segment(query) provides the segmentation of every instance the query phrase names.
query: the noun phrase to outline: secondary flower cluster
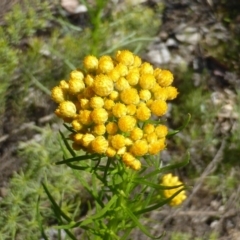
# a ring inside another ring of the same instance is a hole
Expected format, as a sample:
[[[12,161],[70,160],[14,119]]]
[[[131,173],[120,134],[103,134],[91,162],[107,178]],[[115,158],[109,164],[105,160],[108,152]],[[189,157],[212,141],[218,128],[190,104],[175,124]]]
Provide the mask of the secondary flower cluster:
[[[162,183],[160,183],[164,186],[172,187],[182,185],[183,183],[179,180],[177,176],[173,176],[170,172],[169,174],[164,175],[162,179]],[[183,190],[176,196],[171,200],[170,205],[172,206],[176,206],[181,204],[186,198],[186,194],[184,190]],[[176,188],[164,190],[163,193],[166,198],[170,198],[172,196],[183,187],[181,186]]]
[[[176,88],[171,85],[173,81],[173,76],[170,71],[157,68],[154,69],[152,65],[146,62],[142,62],[140,58],[127,50],[117,52],[115,58],[108,56],[103,56],[98,59],[94,56],[90,55],[83,60],[85,71],[75,70],[70,73],[70,77],[68,81],[62,80],[57,87],[52,88],[52,99],[59,105],[55,112],[58,117],[62,118],[65,122],[70,123],[74,132],[70,137],[73,142],[73,148],[77,150],[81,149],[92,153],[103,154],[109,157],[120,157],[125,164],[129,167],[136,170],[141,169],[141,163],[138,158],[148,154],[155,155],[165,148],[165,140],[168,130],[165,125],[157,124],[153,124],[149,121],[152,115],[160,117],[164,115],[167,111],[167,105],[166,101],[176,98],[178,92]]]

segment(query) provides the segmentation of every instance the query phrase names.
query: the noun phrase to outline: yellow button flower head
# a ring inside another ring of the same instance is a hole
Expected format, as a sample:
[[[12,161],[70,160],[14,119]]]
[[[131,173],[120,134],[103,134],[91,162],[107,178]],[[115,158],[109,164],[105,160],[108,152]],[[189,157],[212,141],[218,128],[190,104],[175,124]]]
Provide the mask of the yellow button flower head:
[[[119,73],[120,77],[125,77],[128,73],[128,67],[125,65],[121,63],[120,63],[115,66],[115,70]]]
[[[161,151],[164,150],[166,145],[165,144],[165,139],[163,138],[161,139],[160,139],[155,142],[150,143],[148,146],[149,146],[148,153],[152,155],[156,155],[157,154]]]
[[[107,140],[106,141],[105,137],[101,136],[96,137],[92,142],[91,140],[91,147],[93,151],[94,152],[100,154],[101,154],[105,153],[107,149],[109,144]]]
[[[93,127],[93,131],[95,135],[104,135],[106,131],[106,126],[103,124],[98,124],[100,125],[96,125]]]
[[[167,92],[167,100],[172,100],[176,98],[178,94],[178,92],[176,88],[172,86],[169,86],[165,88]]]
[[[72,118],[74,118],[76,115],[76,111],[77,111],[76,107],[74,103],[70,101],[64,101],[59,104],[59,112],[61,117]]]
[[[129,132],[133,130],[136,125],[136,118],[135,118],[132,116],[127,115],[125,116],[121,116],[123,117],[119,118],[118,122],[118,126],[121,131],[125,132]]]
[[[81,79],[73,78],[69,80],[69,93],[72,94],[77,94],[81,92],[85,87],[84,81]]]
[[[92,123],[91,112],[90,110],[80,110],[78,116],[77,115],[77,119],[81,124],[85,125],[88,125]]]
[[[91,113],[91,117],[93,122],[96,124],[104,124],[108,119],[108,112],[103,108],[95,108]]]
[[[106,99],[104,102],[104,108],[107,110],[111,110],[115,104],[115,102],[114,101],[110,99]]]
[[[114,122],[109,122],[108,124],[107,122],[106,129],[106,130],[109,135],[113,135],[117,133],[118,131],[118,125]]]
[[[82,140],[82,144],[84,147],[88,147],[95,138],[95,136],[93,134],[87,133],[83,135]]]
[[[130,138],[134,141],[140,140],[143,136],[143,130],[140,128],[137,127],[133,129],[130,133]]]
[[[159,118],[167,112],[167,105],[166,101],[175,99],[178,93],[176,88],[171,85],[173,78],[171,72],[158,68],[154,69],[150,63],[144,62],[137,56],[127,50],[121,50],[116,53],[115,58],[108,56],[103,56],[99,58],[91,55],[84,58],[84,72],[77,70],[71,72],[69,79],[60,81],[59,85],[52,89],[52,99],[59,105],[55,111],[56,115],[64,120],[74,132],[70,138],[73,142],[73,149],[77,150],[81,149],[87,152],[101,154],[111,158],[116,157],[122,159],[126,166],[138,171],[141,167],[141,162],[135,157],[141,157],[145,155],[153,155],[157,154],[164,149],[166,145],[167,127],[154,121],[152,124],[146,124],[154,113]]]
[[[116,60],[127,66],[130,66],[134,64],[134,57],[133,53],[127,50],[122,50],[124,51],[118,51],[116,55]]]
[[[151,92],[149,90],[145,89],[144,89],[140,91],[139,95],[140,99],[147,102],[150,98],[151,100]]]
[[[120,77],[115,84],[115,89],[118,91],[122,91],[126,89],[130,88],[130,86],[127,80],[125,79],[127,78],[121,77]]]
[[[112,60],[110,56],[103,56],[99,59],[98,66],[98,71],[101,73],[108,73],[112,70],[114,69],[114,65]]]
[[[144,121],[148,120],[151,116],[151,112],[149,108],[144,104],[137,108],[136,113],[135,115],[138,120],[140,121]]]
[[[155,128],[155,133],[157,134],[158,138],[162,138],[166,137],[166,136],[168,133],[168,128],[164,125],[161,124],[159,125]]]
[[[161,185],[171,187],[178,186],[183,184],[178,178],[177,176],[173,176],[170,172],[169,174],[164,175],[162,179]],[[170,205],[172,206],[176,206],[181,204],[186,198],[187,197],[185,191],[183,190],[176,196],[171,200]],[[171,197],[183,187],[181,186],[176,188],[171,189],[167,189],[163,191],[163,193],[166,198],[170,198]]]
[[[149,123],[145,125],[144,124],[143,131],[146,135],[147,134],[153,133],[155,130],[155,126],[152,124]]]
[[[145,156],[143,155],[147,154],[148,150],[148,144],[146,140],[138,140],[134,143],[133,144],[130,149],[131,154],[134,156]]]
[[[102,97],[94,96],[96,97],[92,97],[90,100],[90,104],[91,108],[102,108],[104,105],[104,101]]]
[[[126,115],[127,111],[127,109],[125,105],[121,103],[117,103],[113,106],[112,111],[113,115],[118,118],[119,118]]]
[[[140,99],[138,93],[138,91],[134,88],[131,88],[123,90],[120,94],[120,98],[123,103],[128,104],[135,104],[135,105],[139,103]]]
[[[139,85],[140,85],[142,89],[147,89],[147,90],[151,89],[155,86],[156,82],[156,81],[155,77],[151,74],[142,74],[139,81]]]
[[[113,91],[114,87],[113,82],[107,75],[100,74],[98,75],[97,75],[93,84],[93,89],[96,94],[102,97],[107,96]]]
[[[159,71],[156,71],[155,76],[157,81],[160,86],[165,87],[166,87],[171,85],[173,81],[173,76],[171,72],[167,70],[163,70]]]
[[[155,115],[160,117],[160,116],[164,115],[167,111],[167,105],[165,101],[161,100],[157,100],[153,101],[150,107],[151,110],[154,115],[155,113]]]
[[[118,150],[124,147],[125,145],[125,137],[123,135],[117,134],[118,135],[114,135],[111,139],[111,144],[114,149]]]
[[[133,115],[137,112],[136,111],[137,108],[135,104],[128,104],[130,105],[126,105],[127,110],[127,114],[129,115]]]
[[[139,69],[137,68],[132,68],[134,69],[130,69],[126,77],[127,80],[130,85],[133,86],[137,85],[139,81],[140,76]]]
[[[57,86],[53,88],[51,92],[51,96],[53,100],[57,103],[60,103],[66,100],[66,94],[64,90],[65,89],[60,88],[62,87]]]
[[[145,62],[141,65],[140,70],[141,75],[147,74],[151,74],[152,75],[154,71],[153,67],[150,63],[146,62]]]
[[[83,64],[84,62],[84,67],[89,71],[93,71],[97,70],[98,66],[98,60],[95,56],[89,55],[90,56],[86,56],[84,59]]]

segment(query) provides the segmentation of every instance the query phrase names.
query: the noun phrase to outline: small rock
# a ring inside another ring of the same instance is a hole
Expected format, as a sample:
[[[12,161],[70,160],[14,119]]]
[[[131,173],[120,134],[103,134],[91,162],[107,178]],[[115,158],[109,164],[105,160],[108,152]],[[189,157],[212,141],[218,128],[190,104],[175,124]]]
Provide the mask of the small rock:
[[[149,51],[147,54],[147,58],[152,62],[157,65],[165,64],[170,62],[171,58],[171,55],[166,45],[161,43],[161,44],[158,45],[158,49],[154,49]]]
[[[214,229],[219,225],[219,221],[217,220],[213,220],[215,221],[211,222],[210,226],[213,230]]]
[[[199,33],[197,28],[193,27],[187,27],[180,32],[176,34],[176,39],[181,42],[188,43],[194,45],[195,45],[199,42],[201,37],[200,33]]]

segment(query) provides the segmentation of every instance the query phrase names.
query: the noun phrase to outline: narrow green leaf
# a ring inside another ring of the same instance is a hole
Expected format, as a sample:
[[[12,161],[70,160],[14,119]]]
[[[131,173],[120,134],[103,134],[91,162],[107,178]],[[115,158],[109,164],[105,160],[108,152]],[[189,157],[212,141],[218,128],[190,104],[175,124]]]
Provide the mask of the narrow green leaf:
[[[45,184],[42,181],[42,185],[48,197],[52,204],[54,212],[55,212],[57,218],[62,222],[61,217],[61,216],[66,220],[69,222],[72,220],[63,212],[55,201],[54,199],[48,190]]]
[[[181,131],[185,128],[186,128],[190,121],[191,117],[191,116],[188,112],[188,117],[184,123],[180,128],[169,133],[168,133],[167,137],[171,137],[175,135]]]
[[[59,130],[62,140],[63,140],[66,147],[72,156],[75,157],[76,155],[74,151],[70,145],[69,144],[63,133],[60,131]]]
[[[174,194],[169,198],[168,199],[164,199],[164,200],[158,203],[153,205],[141,210],[139,210],[133,213],[137,214],[135,215],[142,214],[143,214],[157,209],[168,203],[176,196],[182,191],[186,189],[187,188],[183,188],[181,189]]]
[[[153,239],[159,239],[163,236],[161,235],[157,237],[152,236],[148,231],[138,220],[138,219],[134,213],[132,213],[130,209],[126,207],[122,206],[126,212],[136,225],[136,226],[140,227],[139,228],[144,234]]]
[[[57,165],[69,163],[73,162],[77,162],[90,159],[96,161],[94,160],[99,160],[99,155],[95,154],[90,155],[86,154],[87,155],[75,156],[71,158],[65,159],[61,161],[56,162],[55,164]]]
[[[37,218],[37,219],[41,233],[41,235],[44,240],[48,240],[48,238],[44,231],[42,224],[41,218],[41,214],[39,209],[40,197],[40,195],[37,200],[36,212]]]

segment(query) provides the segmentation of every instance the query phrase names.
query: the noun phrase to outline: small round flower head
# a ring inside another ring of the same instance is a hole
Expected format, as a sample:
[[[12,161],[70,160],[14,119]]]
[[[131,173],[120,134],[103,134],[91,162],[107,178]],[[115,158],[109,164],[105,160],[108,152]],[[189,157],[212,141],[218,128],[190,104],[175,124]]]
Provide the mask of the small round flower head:
[[[116,55],[116,60],[127,66],[130,66],[134,64],[134,57],[133,53],[127,50],[122,50],[124,51],[118,51]]]
[[[147,154],[148,150],[148,145],[147,141],[143,140],[136,140],[138,141],[134,142],[130,149],[130,153],[131,152],[133,156],[145,156],[143,155]]]
[[[143,136],[143,130],[140,128],[137,127],[133,129],[130,133],[130,138],[134,141],[140,140]]]
[[[149,119],[151,116],[151,112],[149,108],[145,105],[141,105],[141,106],[137,108],[136,113],[135,115],[137,119],[141,121],[145,121]]]
[[[88,147],[95,138],[95,136],[93,134],[87,133],[83,135],[82,140],[82,144],[84,147]]]
[[[118,131],[118,125],[114,122],[109,122],[108,124],[107,122],[106,129],[106,130],[109,135],[113,135],[117,133]]]
[[[160,70],[162,71],[158,71],[158,73],[155,73],[155,76],[157,81],[160,86],[165,87],[170,86],[172,84],[173,80],[173,76],[171,72],[167,70]]]
[[[53,100],[57,103],[60,103],[66,100],[66,94],[64,90],[65,89],[60,88],[62,87],[57,86],[53,88],[51,92],[51,96]]]
[[[151,74],[152,75],[154,71],[153,68],[153,66],[149,63],[145,62],[141,65],[140,70],[141,75],[147,74]]]
[[[164,150],[165,146],[166,146],[165,143],[165,139],[163,138],[161,139],[160,139],[155,142],[150,143],[148,146],[149,146],[148,153],[152,155],[156,155],[157,154],[161,151]]]
[[[117,68],[114,68],[113,70],[108,73],[108,75],[113,82],[116,82],[121,76],[121,74]]]
[[[113,62],[110,56],[103,56],[99,59],[98,66],[98,71],[102,73],[109,73],[112,69],[113,71],[114,66]]]
[[[171,187],[178,186],[183,184],[178,178],[177,176],[173,176],[170,172],[169,174],[164,175],[161,182],[161,185]],[[170,205],[172,206],[176,206],[181,204],[186,198],[187,197],[185,191],[183,190],[176,196],[171,200]],[[181,186],[176,188],[171,189],[167,189],[163,191],[163,193],[166,198],[170,198],[171,197],[183,187]]]
[[[118,72],[120,76],[120,77],[124,77],[128,74],[128,70],[127,66],[121,63],[120,63],[116,65],[115,70],[118,71]]]
[[[111,110],[115,104],[113,100],[109,99],[106,99],[104,102],[104,108],[107,110]]]
[[[83,134],[81,133],[76,133],[73,137],[74,142],[78,143],[76,144],[81,144],[82,142]]]
[[[111,139],[111,145],[114,149],[118,150],[124,147],[125,145],[125,137],[123,135],[117,134],[118,135],[114,135]]]
[[[117,91],[112,91],[108,97],[110,97],[108,98],[114,101],[118,100],[119,96],[119,92]]]
[[[89,55],[90,56],[86,56],[84,59],[83,63],[85,68],[89,71],[93,71],[97,70],[98,66],[98,60],[95,56]]]
[[[137,68],[132,68],[134,69],[130,69],[126,77],[127,80],[130,85],[133,86],[137,85],[139,81],[140,76],[139,69]]]
[[[100,154],[101,154],[105,153],[107,149],[109,144],[107,140],[106,141],[105,137],[101,136],[97,136],[92,142],[91,140],[91,147],[93,151],[94,152]]]
[[[142,89],[147,89],[147,90],[151,89],[155,86],[156,82],[156,81],[155,77],[151,74],[145,74],[141,75],[139,82],[139,86],[140,85]]]
[[[111,158],[115,156],[117,152],[116,151],[114,148],[110,147],[108,147],[105,153],[107,156]]]
[[[104,105],[104,101],[102,97],[96,96],[94,98],[93,96],[90,100],[90,107],[94,109],[95,108],[102,108]]]
[[[80,110],[78,115],[77,118],[77,119],[81,124],[86,125],[90,125],[92,123],[91,112],[90,110]]]
[[[140,57],[135,55],[134,58],[134,62],[133,67],[140,67],[142,63],[142,61]]]
[[[162,138],[166,137],[166,136],[168,133],[168,128],[164,125],[161,124],[159,125],[155,128],[155,133],[157,134],[158,138]]]
[[[158,137],[156,133],[155,132],[151,132],[153,133],[145,134],[145,136],[144,136],[148,143],[149,144],[156,142],[158,139]]]
[[[130,86],[127,80],[125,79],[127,78],[121,77],[120,77],[115,84],[115,89],[119,91],[122,91],[126,89],[130,88]]]
[[[155,88],[154,93],[154,99],[157,100],[161,100],[166,101],[168,97],[168,93],[166,89],[167,88],[160,87],[160,86],[157,88]]]
[[[98,75],[97,75],[94,82],[92,86],[95,93],[100,96],[102,97],[107,96],[113,91],[114,87],[112,80],[106,75],[100,74]]]
[[[121,131],[125,132],[129,132],[133,130],[136,125],[136,118],[135,118],[131,116],[127,115],[125,116],[121,116],[123,117],[119,118],[118,122],[118,126]]]
[[[152,124],[149,123],[145,125],[144,124],[143,131],[146,135],[147,134],[153,133],[155,130],[155,126]]]
[[[134,115],[136,112],[137,108],[135,104],[130,104],[126,106],[127,110],[127,114],[130,115]]]
[[[151,100],[151,92],[149,90],[145,89],[144,89],[140,91],[139,95],[140,99],[147,102],[150,98]]]
[[[178,94],[178,92],[176,88],[172,86],[169,86],[165,88],[167,92],[167,100],[172,100],[176,98]]]
[[[164,115],[167,111],[167,105],[165,101],[161,100],[157,100],[153,101],[150,107],[151,110],[154,115],[155,113],[155,115],[160,117],[160,116]]]
[[[97,124],[99,125],[95,125],[93,128],[93,133],[96,135],[104,135],[106,131],[106,126],[103,124]]]
[[[81,98],[83,99],[80,99],[80,103],[81,109],[86,109],[86,110],[90,108],[89,100],[85,98]]]
[[[61,80],[59,86],[60,87],[65,90],[68,90],[69,89],[69,85],[65,80]]]
[[[131,153],[125,152],[122,157],[122,161],[126,164],[125,165],[135,170],[139,170],[141,168],[141,164],[139,160],[134,157]]]
[[[76,107],[74,103],[70,101],[64,101],[59,104],[59,112],[62,118],[63,117],[70,118],[74,118],[76,115],[76,111],[77,111]]]
[[[69,93],[72,94],[77,94],[81,92],[85,87],[84,81],[82,79],[72,78],[69,81]]]
[[[91,113],[91,117],[93,122],[96,124],[104,124],[108,119],[108,112],[103,108],[95,108]]]
[[[77,70],[75,70],[71,72],[70,75],[70,80],[78,80],[82,81],[84,79],[84,75],[81,71]]]
[[[117,103],[113,106],[112,111],[113,115],[118,118],[122,117],[122,116],[126,115],[127,111],[127,109],[125,105],[121,103]]]
[[[75,119],[76,120],[73,120],[71,124],[72,124],[72,126],[75,131],[79,131],[83,129],[83,124],[79,122],[79,121]]]
[[[94,79],[92,75],[87,74],[87,75],[84,79],[84,81],[87,87],[88,85],[89,87],[93,85]]]
[[[138,93],[138,91],[134,88],[131,88],[123,90],[120,94],[120,98],[123,103],[128,104],[138,104],[140,100]]]

